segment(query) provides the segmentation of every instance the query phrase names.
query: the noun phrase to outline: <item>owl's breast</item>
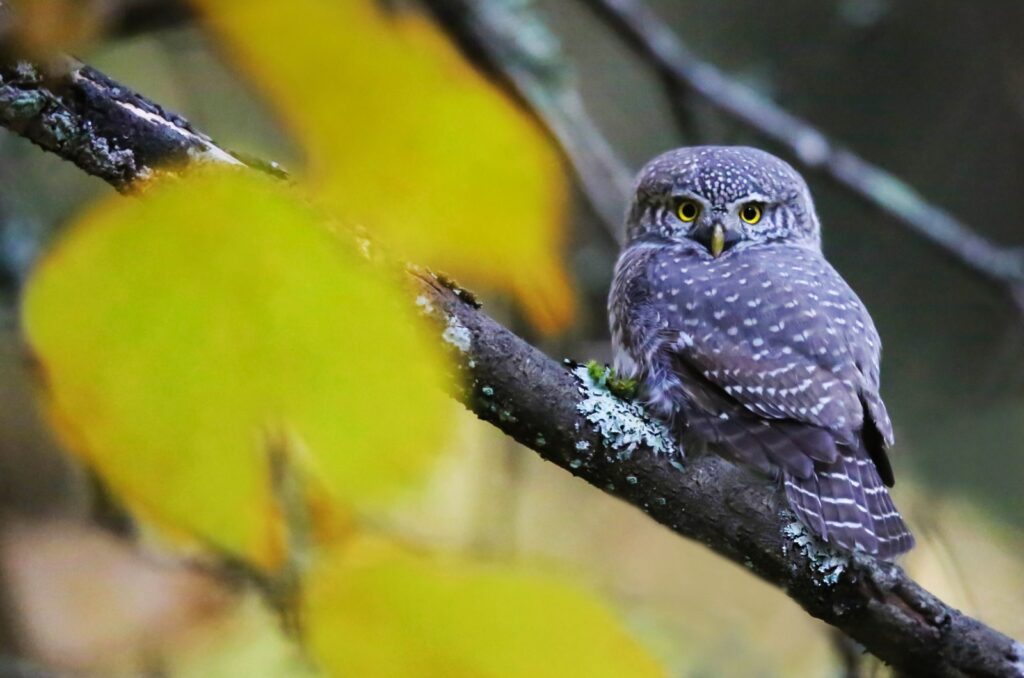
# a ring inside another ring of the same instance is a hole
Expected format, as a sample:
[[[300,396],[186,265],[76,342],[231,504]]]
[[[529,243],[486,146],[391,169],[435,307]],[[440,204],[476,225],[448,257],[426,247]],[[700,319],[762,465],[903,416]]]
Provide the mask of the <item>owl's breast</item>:
[[[667,249],[649,258],[644,276],[649,320],[657,329],[682,332],[710,354],[739,352],[756,362],[763,359],[780,360],[788,356],[801,356],[821,366],[830,367],[854,361],[850,353],[851,338],[860,332],[874,343],[874,329],[860,301],[819,253],[797,247],[767,246],[745,248],[711,260]]]

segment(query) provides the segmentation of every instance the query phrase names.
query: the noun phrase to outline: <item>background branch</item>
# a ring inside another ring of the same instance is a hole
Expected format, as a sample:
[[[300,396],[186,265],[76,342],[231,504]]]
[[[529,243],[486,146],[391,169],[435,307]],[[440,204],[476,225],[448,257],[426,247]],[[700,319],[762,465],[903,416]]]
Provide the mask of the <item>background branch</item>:
[[[645,418],[637,407],[618,400],[580,377],[583,371],[552,360],[485,314],[469,295],[424,270],[410,271],[422,297],[419,304],[439,325],[439,336],[470,337],[450,348],[465,379],[457,397],[476,414],[548,460],[593,485],[637,507],[678,534],[696,540],[784,590],[809,613],[842,630],[880,658],[909,673],[943,676],[1024,676],[1024,646],[941,602],[910,579],[899,567],[859,556],[843,558],[817,545],[793,520],[778,487],[712,455],[680,462],[661,426]],[[3,124],[123,190],[163,165],[153,149],[165,148],[173,167],[184,162],[209,161],[240,164],[236,157],[190,127],[187,122],[82,65],[56,79],[32,76],[29,90],[47,105],[0,118]],[[135,159],[132,164],[83,163],[80,150],[99,144]],[[76,121],[79,137],[75,143],[52,143],[54,106]],[[7,80],[11,73],[39,73],[36,67],[23,63],[1,68],[0,93],[22,90],[27,85]],[[165,143],[168,130],[201,148],[200,153],[181,152],[181,145]],[[85,78],[90,97],[63,97],[62,90]],[[119,128],[108,114],[117,110]]]
[[[801,165],[824,174],[883,212],[895,218],[970,270],[1006,288],[1019,307],[1024,309],[1024,251],[997,245],[924,197],[904,181],[833,142],[817,128],[748,88],[731,79],[710,63],[700,60],[672,30],[641,0],[583,0],[642,57],[657,69],[667,83],[677,86],[676,97],[686,92],[696,95],[758,132],[788,148]]]
[[[668,88],[682,126],[689,124],[682,98],[698,96],[764,136],[787,147],[801,166],[825,175],[925,239],[972,272],[1005,288],[1019,308],[1024,309],[1024,251],[999,246],[927,199],[900,178],[872,164],[835,142],[814,126],[734,80],[709,63],[698,59],[678,36],[640,0],[582,0],[602,17],[638,54],[656,68]],[[572,71],[557,42],[531,3],[510,3],[493,0],[423,0],[424,4],[472,58],[501,80],[524,101],[558,141],[589,200],[609,233],[621,243],[621,219],[631,191],[633,170],[621,162],[589,115],[573,79]]]

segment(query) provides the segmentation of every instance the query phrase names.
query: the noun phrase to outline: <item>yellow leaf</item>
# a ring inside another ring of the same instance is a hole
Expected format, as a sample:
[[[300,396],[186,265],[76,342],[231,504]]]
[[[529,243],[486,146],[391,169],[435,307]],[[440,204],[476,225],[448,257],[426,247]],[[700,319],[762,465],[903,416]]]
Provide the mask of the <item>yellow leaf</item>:
[[[242,66],[267,93],[300,138],[309,157],[311,178],[326,204],[349,223],[361,225],[417,263],[434,266],[473,284],[492,284],[515,293],[541,329],[554,330],[564,326],[571,316],[572,296],[560,260],[565,182],[556,153],[537,125],[462,59],[448,40],[420,16],[388,17],[377,9],[375,0],[196,0]]]
[[[620,678],[661,676],[665,673],[615,621],[604,605],[575,588],[557,580],[525,574],[506,567],[476,565],[450,557],[432,557],[408,551],[382,540],[363,537],[353,540],[320,562],[312,571],[305,590],[304,615],[310,649],[328,673],[335,676],[445,678],[473,677],[532,678],[575,676]]]
[[[33,274],[23,304],[25,332],[45,375],[51,407],[73,447],[86,456],[130,506],[171,528],[178,528],[269,568],[279,563],[285,539],[271,473],[271,448],[287,452],[295,467],[319,480],[334,497],[362,509],[390,497],[395,490],[419,478],[437,450],[450,406],[442,393],[443,363],[403,289],[346,248],[341,241],[320,227],[317,215],[272,181],[222,169],[155,186],[139,201],[116,197],[81,217]]]

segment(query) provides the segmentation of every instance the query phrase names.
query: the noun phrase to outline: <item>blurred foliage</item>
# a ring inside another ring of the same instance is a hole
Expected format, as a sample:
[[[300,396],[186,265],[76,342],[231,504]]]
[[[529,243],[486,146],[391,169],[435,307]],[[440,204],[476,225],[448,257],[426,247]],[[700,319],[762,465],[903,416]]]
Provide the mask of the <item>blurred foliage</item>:
[[[336,500],[360,508],[419,477],[435,454],[451,405],[443,394],[443,365],[436,347],[423,330],[401,288],[386,279],[321,226],[316,215],[270,180],[235,172],[209,172],[150,189],[142,200],[109,199],[82,216],[39,265],[25,293],[23,327],[40,364],[57,418],[71,445],[101,471],[113,489],[135,509],[195,534],[266,568],[279,566],[286,542],[272,471],[275,463],[291,465],[328,486]]]
[[[282,626],[268,627],[259,608],[221,604],[209,622],[170,606],[133,620],[130,612],[147,609],[138,597],[104,589],[90,567],[68,586],[84,588],[83,600],[106,599],[111,611],[128,610],[88,634],[72,609],[60,631],[83,647],[51,650],[43,612],[19,621],[37,654],[56,666],[117,672],[138,670],[139,655],[165,656],[179,676],[212,671],[251,675],[250,663],[300,676],[317,672],[296,645],[306,646],[326,675],[560,675],[579,667],[589,675],[662,675],[658,667],[600,604],[565,582],[508,568],[483,568],[456,556],[419,556],[393,539],[374,517],[426,475],[451,424],[445,363],[437,334],[417,314],[399,268],[366,255],[381,246],[482,278],[519,295],[542,329],[552,330],[567,321],[571,298],[554,245],[559,227],[562,181],[552,148],[528,120],[470,69],[443,39],[421,21],[387,24],[366,4],[354,1],[332,5],[312,2],[303,13],[279,4],[214,6],[220,31],[249,38],[250,55],[264,66],[253,73],[284,111],[310,113],[299,139],[311,159],[311,182],[290,187],[245,170],[202,167],[183,177],[149,177],[134,201],[112,196],[78,215],[34,267],[22,299],[22,322],[53,420],[68,448],[81,456],[148,531],[160,528],[154,546],[175,545],[207,561],[237,563],[265,588]],[[383,116],[385,101],[363,87],[399,73],[418,76],[425,115],[410,107]],[[321,61],[286,62],[281,55],[326,59],[355,82],[304,81]],[[16,593],[24,609],[66,606],[68,594],[41,595],[35,583]],[[173,647],[169,638],[211,624],[222,628],[199,635],[221,639],[211,647]],[[150,576],[140,564],[125,569],[148,578],[139,596],[173,596],[172,579]],[[509,201],[494,229],[480,229],[479,213],[500,199]],[[342,51],[331,27],[350,20],[355,51]],[[295,107],[295,88],[310,90],[309,106]],[[24,570],[24,549],[12,555],[11,568]],[[350,135],[332,134],[340,114]],[[203,599],[183,592],[180,603]],[[45,564],[61,566],[56,552]],[[252,636],[239,643],[239,627]]]
[[[356,676],[456,678],[481,676],[534,677],[587,676],[591,677],[660,676],[663,672],[639,647],[623,642],[622,632],[606,608],[582,592],[547,576],[530,575],[505,567],[473,565],[448,558],[428,557],[376,539],[354,540],[327,559],[311,575],[302,610],[311,630],[310,645],[314,654],[337,675]]]
[[[362,226],[412,260],[449,272],[471,286],[485,285],[514,292],[536,326],[549,332],[564,328],[572,316],[572,295],[560,261],[565,185],[556,152],[536,124],[473,69],[434,26],[417,14],[386,15],[364,0],[294,0],[285,8],[275,0],[202,0],[198,2],[236,60],[270,98],[302,143],[308,156],[307,177],[317,188],[320,198],[348,223]]]

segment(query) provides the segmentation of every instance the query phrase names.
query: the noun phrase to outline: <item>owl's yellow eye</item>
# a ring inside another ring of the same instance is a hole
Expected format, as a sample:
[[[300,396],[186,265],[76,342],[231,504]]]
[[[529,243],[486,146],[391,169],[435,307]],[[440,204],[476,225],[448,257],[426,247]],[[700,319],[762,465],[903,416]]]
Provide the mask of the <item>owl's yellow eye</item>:
[[[745,222],[752,225],[757,223],[762,219],[763,209],[758,203],[747,203],[741,207],[739,214],[741,219]]]
[[[700,208],[699,204],[692,200],[682,200],[677,207],[677,213],[680,219],[684,222],[691,222],[696,219],[700,212]]]

